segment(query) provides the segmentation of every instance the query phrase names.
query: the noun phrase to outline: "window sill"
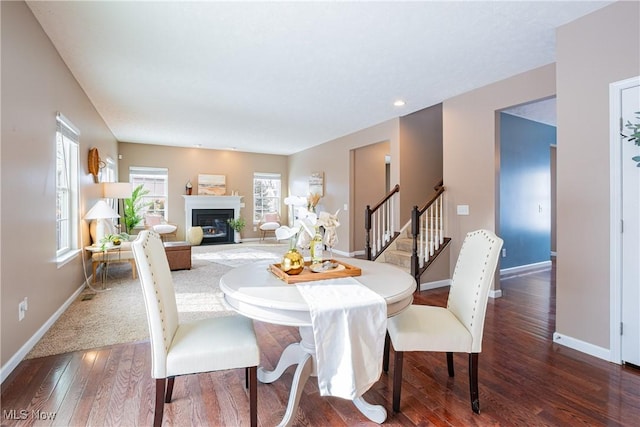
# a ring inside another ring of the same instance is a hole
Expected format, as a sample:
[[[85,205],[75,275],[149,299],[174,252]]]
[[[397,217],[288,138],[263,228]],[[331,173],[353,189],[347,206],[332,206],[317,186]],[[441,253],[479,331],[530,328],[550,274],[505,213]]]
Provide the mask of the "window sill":
[[[58,269],[62,267],[71,261],[78,256],[78,254],[82,251],[79,249],[74,249],[56,258],[57,267]]]

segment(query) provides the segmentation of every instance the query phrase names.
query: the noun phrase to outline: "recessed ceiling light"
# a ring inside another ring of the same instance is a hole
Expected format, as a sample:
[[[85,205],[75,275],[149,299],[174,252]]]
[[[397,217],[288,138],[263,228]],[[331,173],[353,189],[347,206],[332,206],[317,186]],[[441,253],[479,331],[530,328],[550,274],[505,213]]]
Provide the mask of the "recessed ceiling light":
[[[392,104],[396,107],[401,107],[406,105],[404,104],[406,104],[404,100],[398,99]]]

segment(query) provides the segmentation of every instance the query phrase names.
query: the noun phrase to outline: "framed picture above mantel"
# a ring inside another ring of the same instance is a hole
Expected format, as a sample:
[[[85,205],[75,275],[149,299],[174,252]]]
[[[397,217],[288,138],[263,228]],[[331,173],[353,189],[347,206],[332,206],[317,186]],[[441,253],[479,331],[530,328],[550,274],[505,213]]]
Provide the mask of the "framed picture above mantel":
[[[225,195],[226,191],[226,180],[225,175],[199,174],[198,177],[198,182],[197,186],[198,190],[197,195],[211,195],[218,196]]]

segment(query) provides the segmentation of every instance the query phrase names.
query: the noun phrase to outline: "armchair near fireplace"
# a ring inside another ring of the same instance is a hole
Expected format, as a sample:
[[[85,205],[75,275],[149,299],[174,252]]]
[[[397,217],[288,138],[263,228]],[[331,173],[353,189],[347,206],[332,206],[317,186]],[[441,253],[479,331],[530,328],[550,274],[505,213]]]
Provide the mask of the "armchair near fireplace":
[[[177,233],[177,225],[167,222],[162,215],[153,213],[146,213],[144,216],[144,223],[145,229],[154,231],[158,233],[164,242],[170,236],[176,239]]]
[[[264,214],[259,224],[259,228],[261,231],[261,241],[265,238],[267,232],[273,232],[280,227],[280,215],[276,212],[269,212]]]

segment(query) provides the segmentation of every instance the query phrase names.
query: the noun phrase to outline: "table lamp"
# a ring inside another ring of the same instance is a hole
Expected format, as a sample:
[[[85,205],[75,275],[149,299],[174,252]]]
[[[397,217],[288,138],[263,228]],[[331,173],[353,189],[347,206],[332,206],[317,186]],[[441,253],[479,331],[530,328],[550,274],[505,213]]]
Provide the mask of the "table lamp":
[[[108,228],[105,221],[106,219],[115,218],[120,218],[119,214],[112,209],[104,200],[99,200],[87,213],[83,219],[90,220],[97,220],[96,229],[96,240],[94,243],[100,242],[104,237]]]

